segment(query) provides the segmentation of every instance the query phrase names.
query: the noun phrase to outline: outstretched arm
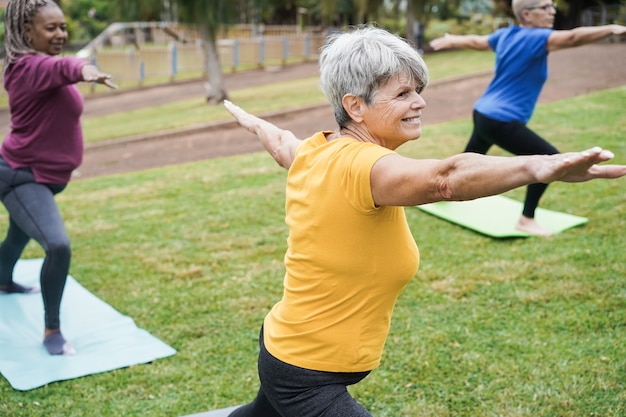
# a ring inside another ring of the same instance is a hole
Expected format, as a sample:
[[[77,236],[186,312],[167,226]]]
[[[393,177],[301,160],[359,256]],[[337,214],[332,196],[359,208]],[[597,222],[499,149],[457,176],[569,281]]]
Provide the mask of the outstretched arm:
[[[83,66],[81,71],[83,78],[84,82],[93,82],[105,85],[110,88],[115,89],[119,87],[111,81],[112,76],[108,74],[102,73],[96,66],[91,64],[86,64],[88,65]]]
[[[556,181],[571,182],[581,182],[599,178],[610,179],[626,176],[626,165],[596,165],[614,158],[612,152],[596,147],[585,151],[551,155],[536,155],[509,157],[487,156],[474,153],[463,153],[441,160],[417,160],[393,154],[380,158],[373,167],[371,177],[372,195],[377,206],[411,206],[446,200],[455,201],[469,200],[499,194],[521,186],[533,183],[548,183]]]
[[[479,50],[490,50],[490,47],[488,43],[488,36],[484,35],[454,35],[446,33],[443,37],[433,39],[430,43],[434,50],[438,50],[454,48],[459,48]]]
[[[225,107],[237,121],[240,125],[250,132],[258,136],[264,147],[273,157],[278,164],[284,168],[289,169],[295,156],[296,147],[302,142],[290,131],[281,129],[269,122],[248,113],[239,107],[225,99],[224,104]]]
[[[573,47],[595,42],[606,38],[613,35],[626,35],[626,26],[613,24],[612,25],[585,27],[580,27],[569,30],[557,30],[553,31],[549,38],[547,47],[549,51]]]

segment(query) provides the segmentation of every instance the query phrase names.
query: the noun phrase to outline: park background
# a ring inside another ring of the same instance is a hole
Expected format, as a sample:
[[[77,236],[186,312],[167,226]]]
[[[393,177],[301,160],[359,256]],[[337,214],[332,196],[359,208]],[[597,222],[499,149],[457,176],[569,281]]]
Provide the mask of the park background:
[[[623,181],[553,185],[544,202],[553,209],[590,217],[590,224],[547,239],[492,240],[407,208],[407,216],[422,253],[422,267],[399,301],[382,366],[352,392],[377,416],[620,416],[625,414],[626,370],[626,300],[623,229],[626,216],[624,188]],[[1,379],[0,416],[178,416],[250,401],[257,387],[255,367],[258,329],[264,314],[280,296],[286,235],[283,204],[285,174],[264,152],[130,173],[76,181],[58,198],[75,248],[71,274],[85,287],[179,351],[175,356],[152,363],[58,383],[28,392],[17,392]],[[626,163],[624,145],[626,89],[622,87],[542,106],[531,123],[561,148],[578,149],[595,143],[615,151],[618,163]],[[423,139],[402,149],[408,156],[441,157],[462,148],[471,126],[469,118],[425,127]],[[462,55],[461,64],[454,60],[458,53],[428,55],[424,56],[436,80],[455,61],[455,75],[492,66],[490,55]],[[315,85],[315,79],[281,84],[279,71],[276,81],[263,90],[233,91],[240,104],[270,90],[297,100],[298,93]],[[25,256],[40,257],[42,253],[33,244]],[[520,201],[522,189],[507,194]],[[212,111],[203,100],[192,105]],[[152,118],[178,117],[160,112]],[[97,129],[106,132],[106,122]]]
[[[465,34],[470,33],[485,34],[514,22],[509,0],[342,0],[336,1],[288,0],[56,0],[61,5],[66,15],[70,37],[69,50],[102,67],[108,69],[122,88],[134,87],[198,77],[207,78],[206,98],[209,102],[219,103],[226,96],[223,73],[253,68],[278,66],[304,60],[315,60],[317,51],[328,34],[347,26],[368,22],[373,22],[411,41],[422,51],[429,51],[428,41],[446,33]],[[622,0],[555,0],[558,9],[554,28],[566,29],[579,25],[597,25],[626,22],[626,2]],[[108,91],[100,86],[93,85],[85,92]],[[7,2],[0,1],[0,15]]]

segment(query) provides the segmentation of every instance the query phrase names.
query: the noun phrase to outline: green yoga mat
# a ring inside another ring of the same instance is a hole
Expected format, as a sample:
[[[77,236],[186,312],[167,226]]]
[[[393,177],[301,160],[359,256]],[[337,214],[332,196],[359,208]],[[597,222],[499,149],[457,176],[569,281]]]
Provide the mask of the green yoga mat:
[[[526,237],[531,235],[514,229],[522,211],[522,203],[503,196],[497,195],[469,201],[459,202],[441,202],[417,206],[421,210],[435,216],[485,235],[496,238]],[[535,218],[541,225],[555,234],[570,228],[585,224],[589,219],[569,214],[538,208],[535,214]]]
[[[61,307],[61,318],[63,334],[73,344],[77,351],[76,356],[49,356],[42,343],[44,327],[42,298],[40,293],[30,294],[0,294],[0,372],[15,389],[24,391],[33,389],[55,381],[61,381],[149,362],[176,354],[175,350],[147,332],[137,327],[132,319],[121,314],[77,283],[72,277],[68,276]],[[19,260],[15,270],[15,281],[24,285],[38,285],[42,259]]]

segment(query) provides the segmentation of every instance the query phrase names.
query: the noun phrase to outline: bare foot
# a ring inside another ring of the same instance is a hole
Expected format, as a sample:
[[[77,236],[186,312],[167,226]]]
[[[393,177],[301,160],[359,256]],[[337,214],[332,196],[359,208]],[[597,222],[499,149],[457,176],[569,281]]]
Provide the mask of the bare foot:
[[[536,222],[534,218],[530,218],[525,216],[521,216],[516,225],[515,229],[532,235],[544,237],[548,237],[552,236],[552,232],[546,229]]]
[[[248,113],[228,100],[224,100],[224,106],[237,121],[240,125],[250,132],[258,136],[264,147],[272,156],[279,165],[288,169],[293,161],[295,154],[295,150],[300,141],[291,131],[281,129],[269,122]]]

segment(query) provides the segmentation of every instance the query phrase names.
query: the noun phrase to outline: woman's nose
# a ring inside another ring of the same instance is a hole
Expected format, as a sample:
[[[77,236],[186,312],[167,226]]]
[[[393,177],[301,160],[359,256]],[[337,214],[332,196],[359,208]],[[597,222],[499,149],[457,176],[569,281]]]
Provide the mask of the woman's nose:
[[[422,96],[419,93],[415,92],[415,96],[412,102],[412,107],[417,108],[422,108],[426,107],[426,103]]]

